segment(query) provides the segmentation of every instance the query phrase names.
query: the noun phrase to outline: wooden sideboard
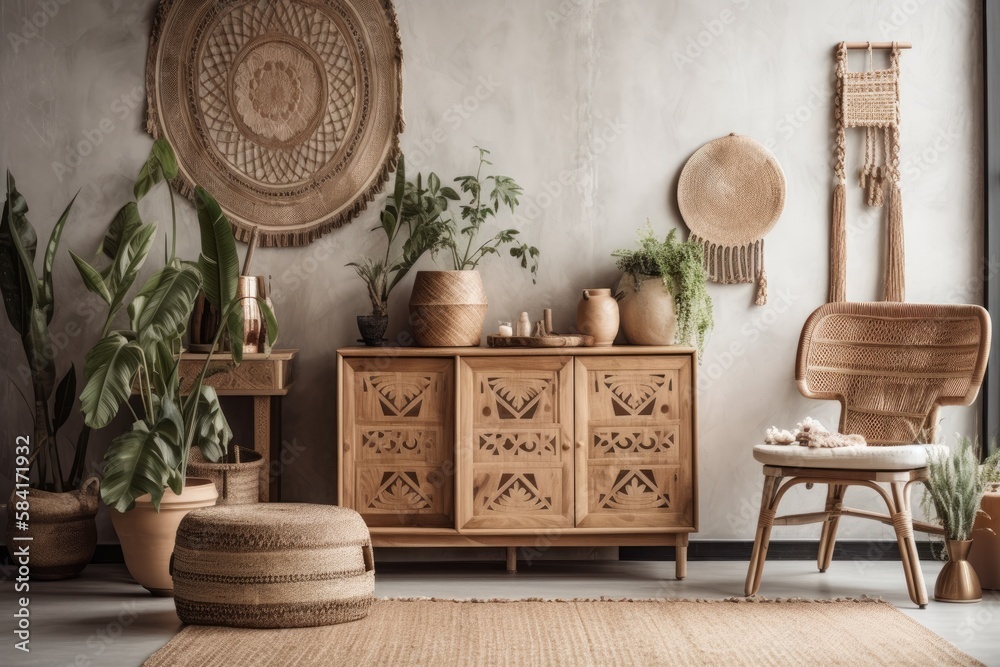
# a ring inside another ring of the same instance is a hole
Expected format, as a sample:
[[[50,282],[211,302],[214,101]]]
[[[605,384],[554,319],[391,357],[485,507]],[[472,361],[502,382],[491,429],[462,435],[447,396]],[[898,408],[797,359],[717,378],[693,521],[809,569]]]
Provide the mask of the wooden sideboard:
[[[368,523],[375,546],[507,546],[509,568],[514,569],[515,547],[672,545],[676,547],[676,576],[685,577],[688,534],[697,530],[695,351],[691,348],[626,346],[607,348],[506,349],[486,348],[345,348],[338,351],[338,504],[356,509]]]

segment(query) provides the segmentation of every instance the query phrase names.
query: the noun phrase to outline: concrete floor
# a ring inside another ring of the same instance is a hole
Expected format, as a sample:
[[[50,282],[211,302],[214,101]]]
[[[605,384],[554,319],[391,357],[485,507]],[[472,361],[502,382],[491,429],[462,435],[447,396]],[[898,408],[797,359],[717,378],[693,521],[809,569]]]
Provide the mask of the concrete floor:
[[[91,565],[77,580],[31,584],[31,652],[26,654],[13,649],[13,582],[3,582],[0,665],[97,667],[137,666],[181,629],[170,599],[154,598],[133,582],[122,565]],[[686,581],[673,580],[673,562],[565,561],[535,561],[514,575],[507,574],[502,563],[385,564],[378,569],[376,593],[379,597],[435,596],[449,598],[529,597],[568,598],[611,596],[616,597],[723,598],[741,594],[746,571],[744,562],[691,561]],[[769,597],[833,598],[866,595],[882,597],[913,618],[988,665],[1000,665],[1000,592],[987,592],[981,604],[961,605],[931,602],[926,610],[917,609],[907,597],[899,562],[836,561],[827,573],[819,575],[813,562],[801,561],[768,561],[760,594]],[[923,562],[924,575],[931,588],[941,566],[940,562]]]

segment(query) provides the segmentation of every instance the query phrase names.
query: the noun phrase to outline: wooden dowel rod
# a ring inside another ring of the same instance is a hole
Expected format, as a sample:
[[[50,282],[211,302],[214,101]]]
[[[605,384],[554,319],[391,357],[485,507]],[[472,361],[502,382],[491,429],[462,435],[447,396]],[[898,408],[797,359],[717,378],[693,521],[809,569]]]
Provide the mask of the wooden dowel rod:
[[[868,49],[869,45],[873,49],[889,49],[893,48],[893,42],[877,41],[868,42],[858,41],[853,42],[846,42],[846,48],[855,50],[860,49]],[[900,49],[912,49],[912,44],[908,42],[896,42],[895,46]]]
[[[241,275],[246,276],[251,275],[249,273],[253,257],[259,238],[259,227],[253,226],[244,263]]]

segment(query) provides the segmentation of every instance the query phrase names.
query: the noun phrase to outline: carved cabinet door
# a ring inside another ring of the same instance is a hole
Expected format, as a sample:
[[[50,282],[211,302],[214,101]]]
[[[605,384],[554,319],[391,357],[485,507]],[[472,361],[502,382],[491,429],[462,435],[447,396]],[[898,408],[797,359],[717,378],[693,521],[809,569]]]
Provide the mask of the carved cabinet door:
[[[649,357],[578,357],[575,362],[576,418],[576,526],[590,528],[694,527],[692,420],[692,357],[688,355]]]
[[[456,490],[459,529],[517,530],[571,527],[573,522],[573,479],[572,430],[573,424],[572,357],[524,357],[466,358],[460,362],[460,436],[458,441],[459,471]]]
[[[437,359],[372,357],[344,359],[344,371],[343,490],[345,504],[359,512],[369,526],[454,527],[453,479],[454,367],[452,359]]]

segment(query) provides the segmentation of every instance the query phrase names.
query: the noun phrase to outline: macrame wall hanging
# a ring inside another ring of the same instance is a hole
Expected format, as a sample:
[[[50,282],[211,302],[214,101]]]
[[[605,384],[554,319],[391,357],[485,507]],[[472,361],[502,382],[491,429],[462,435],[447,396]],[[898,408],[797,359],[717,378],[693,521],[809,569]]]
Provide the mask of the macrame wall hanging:
[[[865,128],[865,159],[859,173],[860,187],[864,190],[867,206],[884,207],[887,197],[887,253],[884,284],[884,301],[903,301],[905,297],[904,251],[902,209],[900,190],[899,125],[900,116],[899,73],[900,48],[909,48],[909,44],[892,43],[884,44],[840,42],[836,50],[836,84],[835,107],[836,135],[835,151],[837,184],[834,191],[832,216],[829,302],[846,301],[846,128]],[[868,66],[866,71],[852,72],[848,70],[848,48],[866,48],[868,52]],[[872,64],[872,48],[890,48],[890,65],[888,69],[875,70]]]
[[[165,137],[175,149],[181,171],[175,186],[189,197],[198,184],[213,194],[228,215],[238,239],[248,241],[253,227],[259,227],[261,246],[296,246],[310,243],[324,233],[353,219],[381,189],[399,154],[398,136],[402,130],[402,54],[396,14],[391,0],[159,0],[147,58],[147,130],[155,137]]]
[[[680,212],[691,232],[690,239],[700,244],[704,252],[704,263],[708,279],[721,284],[756,283],[755,305],[765,305],[767,293],[767,279],[764,267],[764,237],[778,221],[783,208],[785,196],[785,179],[777,160],[764,146],[749,137],[732,134],[706,143],[687,161],[680,176],[677,195]]]

